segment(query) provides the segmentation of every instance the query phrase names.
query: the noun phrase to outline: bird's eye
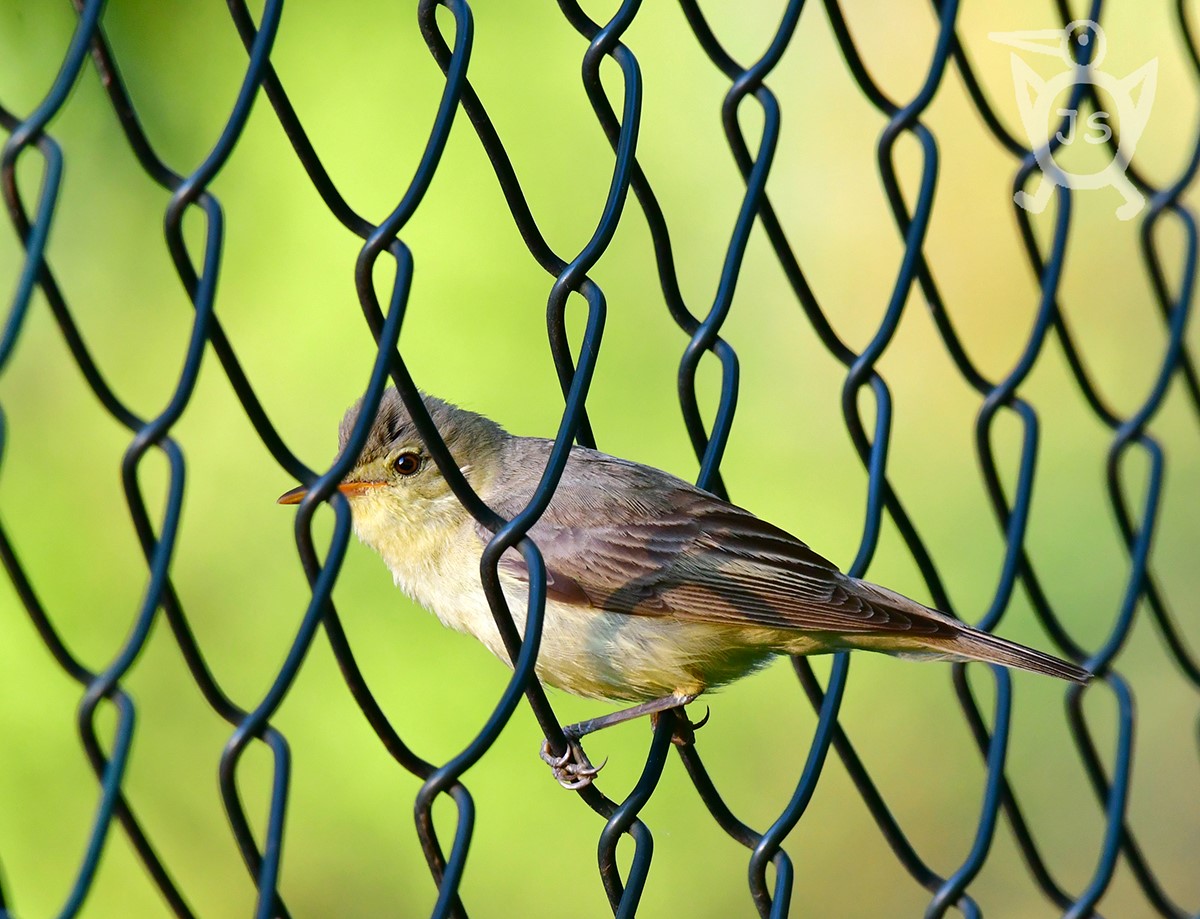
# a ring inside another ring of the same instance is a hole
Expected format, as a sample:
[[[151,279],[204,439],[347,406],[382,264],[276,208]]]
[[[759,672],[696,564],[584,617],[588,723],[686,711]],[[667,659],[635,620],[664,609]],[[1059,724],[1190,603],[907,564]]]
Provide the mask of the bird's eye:
[[[403,476],[410,476],[416,473],[421,467],[421,459],[418,453],[411,452],[400,453],[394,462],[394,467],[397,473]]]

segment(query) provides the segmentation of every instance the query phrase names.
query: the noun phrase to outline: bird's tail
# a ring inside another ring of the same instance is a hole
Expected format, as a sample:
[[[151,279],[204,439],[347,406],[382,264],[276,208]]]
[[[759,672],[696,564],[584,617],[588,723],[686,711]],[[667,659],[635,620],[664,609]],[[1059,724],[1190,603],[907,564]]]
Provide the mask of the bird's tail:
[[[1083,684],[1092,677],[1090,672],[1047,653],[1041,652],[977,629],[962,628],[953,645],[955,651],[960,651],[963,658],[1000,664]]]
[[[1090,672],[1059,658],[975,628],[944,613],[918,603],[892,590],[859,580],[853,582],[853,589],[873,607],[890,607],[916,626],[903,638],[898,632],[848,635],[844,638],[849,646],[881,651],[896,656],[929,660],[974,661],[988,662],[1029,671],[1081,684],[1087,683],[1093,677]]]
[[[918,660],[972,661],[987,662],[1024,670],[1082,684],[1088,682],[1092,676],[1090,672],[1054,656],[963,625],[960,631],[951,638],[943,637],[897,649],[893,642],[885,646],[858,638],[854,646],[880,651],[896,657]]]

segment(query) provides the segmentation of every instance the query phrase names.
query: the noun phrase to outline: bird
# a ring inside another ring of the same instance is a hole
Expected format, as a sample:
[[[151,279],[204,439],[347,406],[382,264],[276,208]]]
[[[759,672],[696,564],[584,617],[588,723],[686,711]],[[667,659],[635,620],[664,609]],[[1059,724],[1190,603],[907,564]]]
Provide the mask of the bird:
[[[544,559],[546,586],[543,630],[535,670],[540,681],[578,696],[634,705],[566,728],[567,750],[555,756],[544,743],[541,754],[568,789],[586,786],[597,773],[579,744],[583,736],[608,725],[684,706],[699,696],[759,670],[779,656],[862,650],[930,660],[984,661],[1084,684],[1092,674],[1076,665],[978,629],[883,586],[852,577],[788,532],[664,470],[574,445],[551,501],[528,533]],[[462,506],[430,455],[398,391],[385,389],[362,450],[338,488],[348,498],[356,537],[381,556],[399,588],[450,628],[472,635],[509,667],[513,666],[480,582],[480,557],[492,534]],[[554,441],[510,434],[492,419],[421,392],[424,406],[466,480],[491,509],[507,520],[524,510],[538,485]],[[498,576],[517,627],[523,635],[531,574],[520,552],[508,548],[498,563]],[[363,407],[361,398],[348,409],[339,427],[339,450],[343,452]],[[280,504],[298,504],[308,491],[302,484],[279,497]]]

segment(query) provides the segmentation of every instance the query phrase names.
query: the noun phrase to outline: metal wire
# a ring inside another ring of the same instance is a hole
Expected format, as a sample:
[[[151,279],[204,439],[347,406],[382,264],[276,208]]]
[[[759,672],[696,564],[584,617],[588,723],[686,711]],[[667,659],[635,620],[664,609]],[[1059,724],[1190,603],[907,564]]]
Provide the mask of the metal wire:
[[[164,864],[123,790],[137,707],[122,685],[160,611],[205,702],[233,728],[219,765],[220,792],[237,845],[258,891],[257,917],[289,915],[278,886],[292,754],[272,720],[300,671],[319,628],[324,630],[350,692],[389,755],[423,782],[416,798],[416,830],[439,893],[433,916],[467,916],[460,892],[477,808],[461,777],[489,751],[524,698],[555,751],[564,750],[563,730],[534,674],[545,602],[544,566],[527,532],[549,504],[572,444],[596,445],[585,407],[606,321],[606,296],[589,274],[611,243],[631,193],[649,226],[662,292],[671,316],[687,337],[678,372],[678,399],[700,467],[698,485],[727,498],[720,471],[738,400],[739,356],[722,336],[752,231],[761,225],[814,334],[847,371],[841,399],[846,428],[869,478],[862,536],[850,573],[862,576],[874,555],[886,514],[901,535],[939,608],[956,608],[886,469],[893,419],[890,389],[877,369],[914,291],[926,302],[949,359],[980,397],[974,443],[1006,551],[981,628],[995,628],[1020,585],[1060,653],[1084,662],[1100,679],[1066,693],[1071,730],[1106,826],[1092,877],[1075,891],[1053,878],[1007,773],[1013,695],[1007,671],[991,667],[995,710],[985,719],[962,665],[955,665],[954,690],[987,769],[975,838],[959,867],[944,878],[927,865],[896,819],[838,716],[849,673],[849,657],[839,654],[824,687],[803,658],[792,661],[799,681],[820,719],[792,798],[769,827],[758,832],[733,815],[692,744],[678,748],[688,774],[719,828],[748,849],[749,898],[763,917],[788,915],[796,873],[782,844],[804,815],[831,749],[841,761],[902,868],[931,895],[926,915],[982,915],[968,889],[987,859],[1003,815],[1036,885],[1067,916],[1093,916],[1121,863],[1130,869],[1150,911],[1171,918],[1195,912],[1173,901],[1139,846],[1128,813],[1134,725],[1133,692],[1113,666],[1142,607],[1180,673],[1200,689],[1200,662],[1189,649],[1151,566],[1151,545],[1163,500],[1164,452],[1147,428],[1176,379],[1200,418],[1200,386],[1184,337],[1194,295],[1198,237],[1194,215],[1181,201],[1200,167],[1200,132],[1177,179],[1158,189],[1130,164],[1127,175],[1150,202],[1140,225],[1142,256],[1167,333],[1154,382],[1138,409],[1123,417],[1100,397],[1058,302],[1072,219],[1072,194],[1059,186],[1051,239],[1040,244],[1026,211],[1015,209],[1029,267],[1041,296],[1021,354],[1007,374],[992,380],[971,361],[954,327],[924,252],[938,176],[938,146],[922,117],[943,82],[956,73],[987,130],[1013,160],[1015,192],[1039,175],[1036,155],[1003,126],[986,97],[956,31],[957,1],[934,2],[938,36],[920,89],[908,103],[891,100],[873,77],[837,0],[824,0],[824,11],[846,66],[868,101],[889,120],[876,145],[879,173],[904,250],[882,318],[865,348],[856,352],[838,336],[812,290],[765,188],[779,149],[782,108],[766,82],[793,40],[804,4],[790,0],[762,57],[745,66],[728,54],[695,0],[679,0],[696,42],[730,84],[721,108],[725,136],[746,187],[708,308],[694,311],[681,294],[666,217],[637,158],[643,86],[638,61],[622,41],[641,4],[627,0],[605,24],[593,21],[574,0],[560,0],[561,15],[589,44],[582,60],[584,89],[614,154],[610,186],[594,231],[578,253],[556,253],[541,233],[501,139],[469,77],[474,23],[466,0],[420,0],[419,31],[446,79],[423,155],[396,208],[377,226],[353,210],[326,171],[270,61],[283,2],[267,0],[257,23],[243,0],[228,0],[229,14],[248,55],[241,86],[219,138],[198,169],[181,176],[159,156],[142,126],[102,27],[102,0],[72,0],[79,18],[59,72],[44,100],[24,118],[0,106],[0,122],[8,133],[0,162],[4,203],[25,255],[0,337],[0,372],[10,360],[37,288],[42,292],[69,351],[104,410],[133,434],[122,464],[122,485],[147,565],[148,583],[130,634],[105,668],[93,673],[70,654],[2,527],[0,555],[23,607],[59,667],[82,687],[78,733],[98,782],[99,798],[87,845],[58,915],[78,915],[115,824],[125,834],[174,915],[193,916],[188,899]],[[356,663],[331,596],[350,537],[349,507],[336,488],[365,441],[368,424],[389,380],[398,388],[432,456],[459,499],[494,535],[483,556],[480,576],[515,670],[486,723],[462,752],[437,766],[416,755],[392,726]],[[401,237],[436,173],[453,123],[460,111],[474,129],[530,256],[552,277],[546,323],[565,406],[549,463],[528,506],[510,521],[497,516],[468,485],[428,416],[397,344],[412,281],[413,256]],[[214,312],[225,219],[210,184],[226,165],[256,100],[268,102],[314,187],[334,218],[364,241],[355,270],[358,300],[378,348],[360,416],[343,453],[323,472],[310,469],[292,452],[269,419]],[[248,712],[231,701],[209,669],[170,577],[184,488],[182,452],[170,433],[190,402],[203,352],[210,346],[260,438],[282,470],[312,486],[296,517],[295,542],[311,586],[311,600],[270,689]],[[176,388],[158,415],[143,419],[116,396],[82,336],[45,251],[62,178],[64,152],[49,132],[90,56],[133,154],[149,178],[171,194],[163,228],[173,265],[195,309],[187,351]],[[1020,389],[1052,340],[1061,348],[1080,396],[1111,435],[1107,464],[1109,497],[1130,557],[1122,603],[1099,648],[1089,654],[1068,632],[1051,605],[1026,546],[1039,434],[1039,417]],[[599,838],[599,874],[615,916],[635,915],[654,853],[650,828],[638,817],[659,784],[675,727],[670,713],[658,724],[642,776],[623,802],[610,800],[595,784],[576,793],[604,821]],[[273,777],[265,830],[256,837],[236,787],[240,764],[255,743],[271,754]],[[513,546],[526,558],[532,584],[523,639],[499,588],[497,561]],[[1115,701],[1117,744],[1108,762],[1099,752],[1082,700],[1105,686]],[[163,455],[170,469],[168,498],[160,520],[151,516],[137,473],[151,451]],[[1002,414],[1020,425],[1022,444],[1013,487],[1005,489],[992,431]],[[697,392],[697,372],[706,359],[718,362],[722,389],[714,416],[706,423]],[[903,195],[895,145],[906,136],[917,144],[922,159],[911,202]],[[587,301],[587,325],[574,357],[566,330],[567,301],[573,293]],[[314,509],[331,502],[337,519],[329,548],[318,553],[311,530]],[[41,164],[41,185],[32,206],[23,199],[16,175],[21,160]],[[1167,270],[1159,237],[1170,222],[1185,239],[1177,270]],[[1200,87],[1200,56],[1181,0],[1176,28]],[[444,795],[457,812],[453,840],[438,837],[431,810]],[[386,311],[373,285],[375,266],[386,255],[396,271]],[[606,58],[620,70],[621,112],[615,112],[599,78]],[[1149,463],[1138,506],[1123,470],[1138,453]],[[181,230],[189,210],[204,226],[202,251],[193,253]],[[762,132],[752,143],[739,116],[745,106],[759,107]],[[101,744],[96,714],[103,706],[116,712],[116,731]],[[1075,85],[1069,105],[1099,104],[1092,86]],[[623,837],[635,845],[629,869],[622,876],[616,854]],[[441,4],[453,15],[453,32],[446,36],[434,13]],[[1087,18],[1102,23],[1102,2],[1093,0]],[[1061,1],[1056,10],[1064,25],[1075,18]],[[0,917],[10,914],[0,886]]]

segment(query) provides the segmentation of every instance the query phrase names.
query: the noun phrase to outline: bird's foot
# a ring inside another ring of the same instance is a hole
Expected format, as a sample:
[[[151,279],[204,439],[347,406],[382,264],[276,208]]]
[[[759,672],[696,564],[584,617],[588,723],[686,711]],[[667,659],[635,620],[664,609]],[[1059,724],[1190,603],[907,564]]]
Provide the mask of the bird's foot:
[[[671,739],[673,744],[682,747],[694,745],[695,741],[695,732],[708,723],[712,710],[706,705],[705,715],[697,722],[690,721],[683,712],[682,707],[678,710],[682,713],[675,716],[675,725]],[[650,716],[652,729],[657,726],[660,713],[655,713]]]
[[[567,790],[578,790],[589,786],[606,763],[607,759],[598,766],[593,766],[580,745],[575,739],[568,738],[566,751],[559,756],[554,756],[550,749],[549,741],[543,741],[540,752],[540,758],[550,766],[556,780]]]

